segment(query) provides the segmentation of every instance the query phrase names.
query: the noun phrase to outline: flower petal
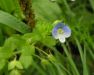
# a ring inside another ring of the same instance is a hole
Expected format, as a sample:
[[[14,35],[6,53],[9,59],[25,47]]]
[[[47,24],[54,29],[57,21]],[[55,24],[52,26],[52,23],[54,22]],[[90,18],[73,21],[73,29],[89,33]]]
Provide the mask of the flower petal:
[[[53,28],[52,32],[52,36],[56,39],[58,39],[58,32],[57,32],[59,28],[63,28],[64,24],[60,22],[61,23],[59,23]]]
[[[64,26],[63,28],[64,32],[64,36],[67,38],[71,36],[71,30],[68,26]]]
[[[53,28],[52,32],[52,36],[56,39],[58,39],[58,35],[57,32],[58,28],[54,27],[56,28]]]
[[[65,37],[63,36],[57,36],[59,37],[59,41],[62,43],[66,42],[65,41]]]
[[[61,23],[59,23],[54,27],[59,28],[63,28],[64,24],[60,22]]]

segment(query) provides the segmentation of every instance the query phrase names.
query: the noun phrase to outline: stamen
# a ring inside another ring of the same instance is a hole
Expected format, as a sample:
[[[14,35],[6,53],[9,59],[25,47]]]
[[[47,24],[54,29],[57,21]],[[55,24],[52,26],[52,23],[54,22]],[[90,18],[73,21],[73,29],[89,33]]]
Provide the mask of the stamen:
[[[63,34],[64,32],[60,27],[57,31],[58,34]]]

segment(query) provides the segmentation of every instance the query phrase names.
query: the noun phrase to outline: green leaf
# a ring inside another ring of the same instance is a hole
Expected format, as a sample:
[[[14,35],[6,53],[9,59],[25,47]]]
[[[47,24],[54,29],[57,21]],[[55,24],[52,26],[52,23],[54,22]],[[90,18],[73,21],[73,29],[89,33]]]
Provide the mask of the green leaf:
[[[9,74],[10,75],[21,75],[21,73],[17,70],[16,69],[12,70]]]
[[[24,15],[22,10],[20,6],[19,0],[13,0],[14,8],[15,6],[14,14],[17,18],[22,19],[26,18],[25,17],[25,15]]]
[[[14,61],[9,62],[8,66],[8,70],[11,70],[15,68],[16,64],[16,60],[12,60]]]
[[[14,29],[7,26],[3,26],[2,24],[3,28],[2,29],[6,35],[10,36],[16,33],[16,31]]]
[[[22,54],[25,55],[34,55],[35,53],[35,47],[33,45],[29,45],[27,46],[23,46],[22,49]]]
[[[16,61],[16,68],[19,69],[23,69],[23,67],[20,61]]]
[[[23,69],[23,67],[20,61],[18,61],[14,59],[13,61],[9,62],[8,66],[8,70],[13,70],[15,68],[19,69]]]
[[[12,55],[14,50],[18,47],[19,43],[18,44],[19,41],[20,40],[14,37],[11,37],[7,39],[4,44],[3,47],[0,48],[0,58],[8,58]],[[20,41],[20,43],[21,43],[21,42]]]
[[[0,8],[5,11],[9,13],[10,13],[14,14],[17,18],[22,19],[24,18],[24,16],[20,6],[19,0],[0,0]]]
[[[46,59],[41,58],[43,59],[41,59],[41,64],[44,65],[48,65],[49,63],[50,62]]]
[[[22,33],[28,33],[30,30],[28,26],[24,23],[19,20],[15,17],[5,12],[1,11],[0,12],[0,23],[7,26],[12,28]]]
[[[25,69],[29,68],[33,63],[33,59],[32,56],[27,55],[29,56],[24,55],[21,55],[20,60],[20,61]]]
[[[53,3],[48,0],[36,0],[38,1],[32,0],[33,2],[32,3],[33,9],[35,9],[36,18],[39,19],[43,20],[47,20],[49,22],[53,21],[57,19],[60,19],[62,14],[60,9],[57,3],[55,2]],[[41,9],[43,10],[40,10]]]
[[[42,39],[42,42],[46,45],[50,46],[54,46],[56,43],[56,41],[50,36],[45,37],[47,38]]]
[[[2,59],[0,59],[0,69],[1,71],[4,67],[6,63],[6,60]]]
[[[9,49],[2,47],[0,50],[0,59],[7,59],[8,58],[12,55],[13,51],[10,49]]]
[[[15,8],[13,4],[13,0],[0,0],[0,8],[8,12],[13,12],[13,11]]]

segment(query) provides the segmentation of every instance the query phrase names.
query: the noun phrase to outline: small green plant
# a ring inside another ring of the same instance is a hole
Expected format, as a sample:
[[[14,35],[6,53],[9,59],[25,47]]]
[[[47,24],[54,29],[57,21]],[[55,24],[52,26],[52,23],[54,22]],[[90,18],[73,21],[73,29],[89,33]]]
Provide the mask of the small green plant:
[[[20,5],[19,0],[0,0],[0,75],[93,75],[94,73],[94,38],[94,32],[93,28],[94,22],[94,4],[93,0],[83,0],[85,1],[79,0],[74,0],[76,1],[68,0],[57,0],[53,1],[49,0],[32,0],[32,6],[34,10],[36,23],[34,28],[31,29],[26,20],[30,18],[30,13],[28,16],[29,11],[26,10],[22,11],[23,7],[22,9]],[[56,19],[62,19],[63,22],[59,21],[58,23]],[[65,42],[65,38],[67,38],[66,40]],[[27,7],[30,9],[32,8]],[[28,17],[27,19],[25,18]],[[55,23],[53,22],[56,21]]]

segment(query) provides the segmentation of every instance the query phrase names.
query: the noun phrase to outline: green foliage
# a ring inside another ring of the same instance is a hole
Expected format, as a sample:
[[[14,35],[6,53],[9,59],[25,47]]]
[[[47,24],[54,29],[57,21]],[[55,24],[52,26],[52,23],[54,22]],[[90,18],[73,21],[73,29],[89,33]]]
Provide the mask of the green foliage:
[[[8,70],[12,70],[16,68],[21,69],[23,69],[23,67],[20,61],[18,61],[14,59],[13,61],[9,62],[8,66]]]
[[[22,64],[25,69],[29,68],[32,64],[33,62],[32,56],[29,55],[25,56],[27,55],[22,55],[20,58],[20,60]]]
[[[73,2],[70,0],[54,0],[56,1],[48,0],[32,0],[32,3],[36,18],[36,24],[35,28],[31,32],[29,28],[22,20],[24,16],[21,10],[18,0],[10,0],[4,1],[6,0],[0,0],[0,48],[0,75],[93,75],[94,73],[94,38],[94,31],[93,27],[94,23],[94,4],[93,0],[77,0]],[[52,22],[58,19],[62,20],[64,23],[69,25],[72,31],[72,34],[70,38],[66,39],[66,42],[63,44],[53,38],[51,33],[55,23]],[[6,33],[9,35],[11,36],[7,36]],[[17,31],[21,33],[19,33],[15,32]]]
[[[94,0],[90,0],[91,5],[94,12]]]
[[[1,11],[0,12],[0,23],[4,25],[6,25],[22,33],[26,33],[29,32],[29,27],[25,26],[27,25],[25,24],[13,16],[5,12]]]
[[[0,8],[5,11],[9,13],[11,13],[17,17],[17,18],[22,19],[24,18],[24,16],[19,4],[19,1],[17,0],[0,0]]]
[[[51,21],[49,22],[54,21],[58,19],[61,19],[62,17],[62,15],[61,17],[62,13],[59,7],[56,2],[50,2],[50,0],[40,0],[42,1],[38,0],[34,1],[36,0],[32,0],[32,5],[36,15],[36,19],[39,19],[44,20],[44,19],[49,21]],[[42,10],[41,11],[41,9],[42,9]]]

